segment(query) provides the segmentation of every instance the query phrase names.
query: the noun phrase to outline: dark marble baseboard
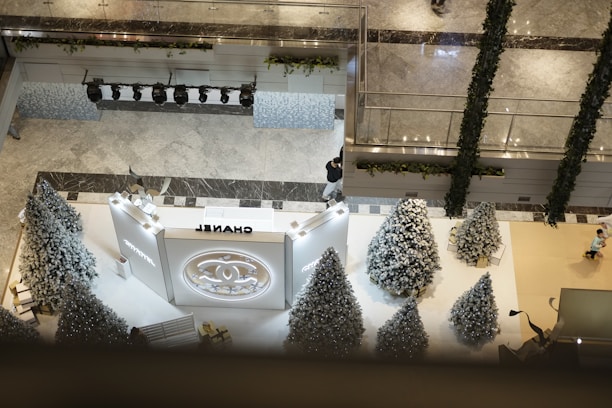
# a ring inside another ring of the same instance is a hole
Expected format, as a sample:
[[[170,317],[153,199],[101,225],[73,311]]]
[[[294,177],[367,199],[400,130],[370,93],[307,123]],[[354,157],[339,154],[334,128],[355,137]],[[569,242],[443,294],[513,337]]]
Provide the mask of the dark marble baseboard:
[[[239,105],[227,105],[211,103],[201,104],[197,100],[180,106],[172,101],[169,101],[160,106],[153,102],[139,101],[125,101],[103,100],[96,104],[98,110],[132,111],[170,113],[217,114],[253,116],[253,108],[245,108]]]
[[[368,29],[368,42],[373,43],[416,44],[459,46],[466,46],[475,47],[479,45],[482,35],[475,33],[442,32],[428,31],[404,31],[380,29]],[[595,38],[558,37],[546,36],[506,35],[503,44],[504,48],[529,49],[561,50],[566,51],[594,51],[598,49],[601,39]]]
[[[321,193],[326,185],[322,183],[285,182],[195,178],[171,177],[170,184],[165,194],[166,198],[173,197],[201,197],[224,198],[250,200],[295,201],[314,202],[321,201]],[[92,193],[106,193],[111,194],[115,192],[130,191],[137,179],[129,175],[70,173],[48,172],[38,172],[36,183],[43,179],[47,180],[54,189],[71,193],[87,192]],[[145,191],[149,189],[160,190],[165,178],[161,176],[142,176],[142,181]]]
[[[217,38],[253,40],[288,40],[325,42],[339,44],[355,44],[358,40],[358,27],[348,28],[299,27],[281,25],[260,25],[196,23],[156,21],[120,20],[110,20],[75,18],[16,16],[0,16],[0,24],[9,35],[18,31],[42,33],[56,37],[70,37],[79,36],[86,38],[92,34],[107,33],[128,33],[130,37],[147,36],[152,41],[161,38],[180,39],[188,42],[190,37],[199,39],[206,38],[213,40]],[[374,43],[414,44],[462,46],[477,47],[483,35],[476,33],[397,30],[381,29],[367,29],[367,42]],[[595,51],[599,46],[601,38],[512,35],[505,35],[504,48],[557,50],[570,51]]]
[[[282,210],[287,202],[321,203],[321,194],[325,186],[325,183],[313,183],[193,178],[172,177],[169,188],[164,196],[164,205],[176,205],[195,207],[197,198],[218,198],[239,200],[239,207],[262,207],[262,201],[272,201],[272,208]],[[77,201],[80,193],[100,193],[111,194],[115,192],[130,191],[136,179],[129,175],[49,172],[38,172],[36,183],[45,178],[57,191],[66,192],[68,200]],[[347,196],[342,198],[352,213],[382,214],[381,206],[391,206],[398,202],[397,198]],[[544,222],[545,218],[544,207],[540,204],[508,203],[496,203],[496,209],[500,211],[523,212],[531,214],[533,221]],[[612,208],[574,206],[567,209],[567,214],[576,214],[576,223],[589,223],[588,216],[606,216],[612,213]],[[145,189],[159,190],[163,183],[165,176],[141,176]],[[429,208],[444,208],[444,200],[425,200]],[[466,207],[473,210],[479,202],[467,202]]]

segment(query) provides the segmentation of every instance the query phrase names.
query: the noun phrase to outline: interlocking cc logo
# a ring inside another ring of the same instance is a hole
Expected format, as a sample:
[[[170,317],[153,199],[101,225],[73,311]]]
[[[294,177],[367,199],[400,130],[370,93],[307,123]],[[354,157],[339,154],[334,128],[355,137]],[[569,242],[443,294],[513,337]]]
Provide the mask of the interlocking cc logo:
[[[247,254],[224,251],[216,251],[197,255],[188,261],[184,269],[184,277],[188,285],[201,295],[215,299],[231,301],[251,299],[260,295],[269,288],[271,281],[271,274],[268,268],[260,261]]]

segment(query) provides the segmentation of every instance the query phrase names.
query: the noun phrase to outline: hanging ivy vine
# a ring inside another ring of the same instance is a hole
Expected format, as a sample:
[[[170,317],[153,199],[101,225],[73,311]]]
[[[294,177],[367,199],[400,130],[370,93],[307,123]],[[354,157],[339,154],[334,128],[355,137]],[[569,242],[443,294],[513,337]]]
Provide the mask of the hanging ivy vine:
[[[581,171],[581,163],[586,161],[589,146],[596,132],[597,119],[601,118],[601,109],[604,102],[608,97],[612,78],[612,8],[610,14],[610,19],[597,52],[597,60],[587,81],[586,89],[581,97],[579,113],[574,119],[568,138],[566,139],[564,155],[557,170],[557,177],[553,185],[552,190],[547,197],[547,203],[545,207],[547,224],[553,227],[557,227],[557,223],[563,217],[576,183],[576,179]]]
[[[472,71],[472,80],[468,89],[467,100],[460,129],[460,135],[457,145],[459,150],[451,165],[452,176],[450,189],[445,196],[445,205],[446,215],[450,217],[460,216],[465,205],[473,169],[479,157],[479,140],[487,113],[489,95],[492,90],[492,84],[503,48],[503,40],[507,30],[507,23],[515,2],[511,0],[490,0],[487,6],[487,15],[483,25],[484,32],[479,45],[480,50],[475,64]]]
[[[134,52],[139,53],[142,48],[160,48],[168,50],[166,56],[169,58],[173,56],[173,50],[179,50],[179,54],[185,54],[188,49],[198,49],[204,51],[212,49],[213,45],[206,42],[180,42],[158,41],[145,42],[137,40],[133,41],[111,40],[99,39],[94,36],[86,38],[60,38],[42,37],[22,36],[20,37],[13,37],[12,41],[14,45],[15,51],[20,52],[30,49],[39,47],[39,44],[55,44],[63,49],[66,54],[71,55],[77,52],[81,52],[85,50],[87,46],[133,47]]]
[[[297,57],[291,56],[284,56],[270,55],[264,59],[264,63],[266,63],[269,70],[271,65],[284,65],[284,77],[292,73],[296,70],[301,70],[308,77],[316,68],[319,72],[324,69],[329,69],[331,74],[332,72],[339,70],[339,61],[338,57],[334,56]]]

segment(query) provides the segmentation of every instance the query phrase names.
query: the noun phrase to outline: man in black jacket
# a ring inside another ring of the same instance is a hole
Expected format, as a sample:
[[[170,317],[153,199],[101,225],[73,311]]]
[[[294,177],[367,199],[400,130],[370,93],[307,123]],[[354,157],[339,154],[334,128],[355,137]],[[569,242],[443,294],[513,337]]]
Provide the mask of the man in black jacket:
[[[338,156],[333,159],[326,164],[327,176],[327,180],[328,182],[323,192],[322,197],[323,201],[327,201],[331,199],[331,194],[335,191],[338,195],[342,195],[342,175],[341,160]]]

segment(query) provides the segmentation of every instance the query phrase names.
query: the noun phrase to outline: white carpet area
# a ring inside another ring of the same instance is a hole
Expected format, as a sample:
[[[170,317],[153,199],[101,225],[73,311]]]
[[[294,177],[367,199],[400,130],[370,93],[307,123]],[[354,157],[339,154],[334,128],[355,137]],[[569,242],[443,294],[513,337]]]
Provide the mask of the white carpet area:
[[[520,319],[507,316],[509,310],[518,308],[509,223],[499,222],[501,235],[506,248],[500,264],[483,269],[468,266],[456,259],[454,253],[447,251],[446,246],[449,230],[457,221],[443,218],[431,218],[431,223],[438,245],[442,269],[436,275],[433,283],[419,300],[418,309],[429,338],[428,361],[443,361],[483,363],[496,363],[498,359],[498,345],[505,344],[517,349],[521,344]],[[235,350],[273,354],[284,353],[283,343],[288,332],[288,311],[226,308],[178,307],[168,303],[133,276],[125,279],[117,275],[115,261],[120,256],[108,204],[71,203],[81,214],[84,228],[83,243],[96,256],[98,276],[92,290],[102,301],[127,321],[129,327],[138,327],[161,322],[193,313],[196,324],[212,320],[217,326],[224,325],[229,329]],[[393,296],[370,282],[365,265],[368,244],[384,220],[385,216],[351,214],[349,219],[348,248],[346,271],[363,312],[365,331],[361,351],[366,355],[372,355],[376,341],[376,331],[395,313],[405,298]],[[500,332],[493,341],[478,349],[471,348],[458,342],[448,320],[451,307],[457,298],[472,286],[488,270],[491,275],[495,297],[499,312]],[[53,341],[57,317],[38,315],[40,323],[38,328],[46,340]],[[282,228],[293,220],[302,221],[314,214],[277,211],[275,215],[275,224]],[[8,282],[18,279],[18,249]],[[160,211],[202,211],[202,209],[168,208],[160,207]],[[11,308],[12,295],[4,293],[3,307]]]

